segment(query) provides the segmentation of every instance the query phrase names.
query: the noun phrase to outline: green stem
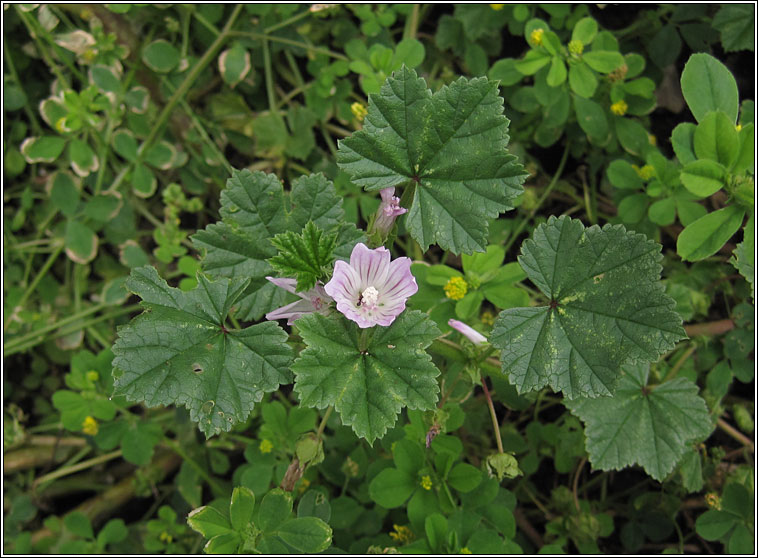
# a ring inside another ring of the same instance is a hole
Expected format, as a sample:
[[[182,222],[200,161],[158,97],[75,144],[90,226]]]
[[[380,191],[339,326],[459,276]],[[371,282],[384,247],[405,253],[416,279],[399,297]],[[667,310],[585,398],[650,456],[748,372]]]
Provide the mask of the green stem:
[[[208,64],[211,63],[220,48],[231,34],[231,29],[239,15],[244,5],[239,4],[235,8],[225,26],[221,32],[208,49],[203,56],[195,65],[171,97],[165,107],[164,107],[152,128],[149,136],[141,146],[138,152],[138,160],[141,161],[145,153],[152,145],[162,132],[163,128],[179,102],[184,96]]]
[[[16,70],[4,34],[3,41],[4,54],[6,62],[6,66],[9,71],[12,78],[27,99],[27,101],[24,105],[24,110],[30,122],[34,134],[41,134],[41,127],[35,113],[29,106],[28,97],[25,92],[24,88]]]
[[[529,213],[527,217],[523,219],[506,244],[505,251],[507,253],[521,233],[537,212],[553,190],[562,174],[568,158],[570,147],[568,143],[567,143],[562,156],[558,167],[551,181],[543,194],[538,201],[536,205]]]
[[[334,410],[334,406],[329,406],[323,416],[318,428],[317,432],[317,436],[318,440],[321,440],[324,431],[328,420]]]
[[[88,335],[94,339],[101,347],[103,349],[110,348],[112,344],[107,341],[94,327],[89,327],[86,331]]]
[[[109,305],[102,303],[65,318],[55,323],[38,329],[19,337],[12,338],[6,343],[6,347],[16,344],[21,344],[29,340],[52,331],[59,329],[65,325],[69,324],[89,315],[98,312]]]
[[[675,378],[678,372],[682,367],[690,356],[694,353],[698,346],[694,343],[691,343],[689,347],[671,368],[664,379],[662,383],[664,383]]]
[[[75,324],[71,327],[57,331],[54,337],[60,337],[91,326],[100,322],[127,314],[141,307],[138,305],[132,305],[103,315],[99,317],[79,324]],[[12,345],[8,344],[4,349],[4,357],[27,350],[43,342],[47,338],[37,338],[25,344],[17,343]]]
[[[38,478],[34,483],[36,487],[46,482],[54,480],[91,467],[111,460],[122,456],[122,451],[121,449],[84,461],[75,465],[64,467],[53,472]]]
[[[273,74],[271,62],[271,57],[268,40],[263,40],[264,72],[265,70],[265,82],[269,108],[272,114],[277,114],[275,92],[274,94],[273,78]]]
[[[41,280],[47,273],[51,267],[53,265],[64,248],[64,243],[61,241],[54,251],[48,258],[41,268],[35,278],[24,293],[17,304],[18,307],[23,307],[29,297],[34,291]],[[6,321],[6,328],[8,324]]]
[[[333,140],[326,129],[325,125],[322,121],[319,126],[323,137],[333,157],[336,157],[337,152],[337,148]]]
[[[304,81],[302,75],[292,54],[289,50],[283,52],[286,58],[294,77],[295,84],[301,91],[304,87]]]
[[[752,440],[743,434],[733,427],[722,418],[717,419],[717,426],[727,434],[734,439],[741,443],[752,452],[754,451],[754,445]]]
[[[317,47],[301,42],[276,36],[271,36],[259,33],[248,31],[234,31],[229,34],[232,36],[241,36],[250,38],[255,40],[270,41],[289,45],[301,48],[307,51],[327,55],[327,56],[341,60],[349,61],[348,57],[342,54],[328,50],[328,49]]]
[[[210,476],[205,469],[187,454],[180,445],[173,440],[166,438],[163,443],[178,455],[194,469],[203,480],[205,480],[212,489],[216,495],[221,495],[224,491],[217,481]]]
[[[26,27],[29,34],[36,45],[42,58],[56,76],[62,89],[71,89],[70,85],[58,66],[53,61],[38,35],[37,30],[33,28],[33,24],[29,21],[34,21],[32,17],[27,17],[27,14],[22,11],[17,4],[16,10],[19,17]]]
[[[405,39],[414,38],[415,40],[419,21],[419,11],[420,7],[419,4],[414,4],[411,14],[407,21],[404,29],[403,38]]]
[[[116,122],[116,118],[112,117],[109,118],[103,143],[100,150],[99,159],[99,167],[95,185],[94,188],[94,194],[97,195],[100,193],[105,174],[106,166],[106,159],[108,154],[111,138]]]
[[[267,34],[271,33],[279,29],[283,28],[309,16],[311,13],[309,9],[308,9],[283,21],[273,25],[265,29],[264,32]]]
[[[200,121],[192,109],[183,97],[180,100],[180,105],[191,121],[203,140],[214,153],[225,167],[227,171],[231,174],[233,168],[223,153],[209,135],[205,127]],[[174,93],[176,91],[168,80],[163,79],[162,83],[170,92]]]
[[[494,430],[498,449],[500,454],[504,453],[499,425],[493,403],[484,377],[480,375],[482,385],[489,409],[490,415]]]

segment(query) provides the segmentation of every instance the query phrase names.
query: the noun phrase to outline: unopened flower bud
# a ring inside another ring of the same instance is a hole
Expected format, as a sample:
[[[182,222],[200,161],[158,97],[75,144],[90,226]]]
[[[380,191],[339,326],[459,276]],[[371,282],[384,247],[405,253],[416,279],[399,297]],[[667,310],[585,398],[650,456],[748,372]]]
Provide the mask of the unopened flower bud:
[[[376,215],[374,223],[374,230],[384,237],[389,233],[393,226],[397,217],[409,211],[399,205],[400,201],[399,197],[394,196],[394,186],[380,190],[382,201]]]

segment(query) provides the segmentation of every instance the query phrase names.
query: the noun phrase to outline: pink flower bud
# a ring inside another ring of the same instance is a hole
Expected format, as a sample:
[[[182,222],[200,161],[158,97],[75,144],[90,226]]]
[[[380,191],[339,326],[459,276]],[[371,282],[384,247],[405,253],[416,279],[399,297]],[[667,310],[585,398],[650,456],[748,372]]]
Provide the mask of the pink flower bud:
[[[473,343],[476,345],[486,344],[488,342],[487,338],[466,324],[460,321],[453,319],[449,319],[448,325],[462,334]]]

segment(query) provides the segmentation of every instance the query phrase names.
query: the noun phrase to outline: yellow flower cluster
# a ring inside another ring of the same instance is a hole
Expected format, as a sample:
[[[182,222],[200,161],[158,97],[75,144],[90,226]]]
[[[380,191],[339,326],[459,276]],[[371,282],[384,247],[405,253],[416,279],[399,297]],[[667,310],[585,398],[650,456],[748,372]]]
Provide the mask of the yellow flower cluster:
[[[721,510],[721,500],[718,494],[712,492],[705,495],[705,501],[709,508],[716,510]]]
[[[348,476],[352,478],[357,477],[360,472],[360,468],[358,463],[353,460],[348,456],[344,464],[343,463],[342,471]]]
[[[362,122],[367,114],[367,109],[362,103],[358,102],[354,102],[350,107],[353,114],[358,120]]]
[[[271,452],[273,448],[273,445],[271,441],[267,439],[263,439],[260,443],[259,445],[259,449],[261,453],[266,454]]]
[[[444,290],[446,297],[452,300],[460,300],[465,296],[468,290],[468,285],[462,277],[452,277],[444,287]]]
[[[622,99],[614,103],[610,106],[611,112],[613,112],[615,115],[622,116],[625,114],[628,108],[628,104]]]
[[[485,310],[481,315],[480,319],[484,325],[491,326],[494,324],[495,318],[494,314],[488,310]]]
[[[172,543],[173,540],[173,536],[165,531],[162,531],[159,537],[159,540],[168,544]]]
[[[531,42],[538,46],[543,44],[542,38],[544,34],[544,30],[541,28],[537,28],[532,31],[530,35]]]
[[[95,436],[99,430],[99,426],[97,420],[91,416],[87,416],[83,421],[82,426],[82,430],[84,434],[91,436]]]
[[[414,536],[412,530],[407,526],[403,526],[395,524],[393,527],[393,531],[389,533],[390,537],[395,541],[401,544],[408,544],[413,540]]]
[[[636,165],[632,165],[635,171],[640,178],[646,181],[649,180],[655,176],[655,170],[653,166],[648,164],[640,168]]]
[[[430,476],[428,475],[424,475],[421,480],[421,485],[426,491],[431,490],[433,483]]]
[[[471,550],[466,547],[462,547],[460,553],[463,554],[472,554]]]
[[[491,9],[496,10],[494,11],[499,11],[503,9],[505,5],[503,4],[490,4]]]
[[[582,41],[578,40],[571,40],[568,44],[568,50],[570,54],[577,56],[581,55],[583,52],[584,45]]]

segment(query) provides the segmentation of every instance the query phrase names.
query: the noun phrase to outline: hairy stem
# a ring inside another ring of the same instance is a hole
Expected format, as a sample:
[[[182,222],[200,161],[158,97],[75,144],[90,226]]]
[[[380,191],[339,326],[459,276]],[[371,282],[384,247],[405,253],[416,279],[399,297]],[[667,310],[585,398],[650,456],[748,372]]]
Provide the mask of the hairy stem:
[[[752,452],[754,452],[754,444],[752,440],[743,434],[733,427],[722,418],[717,419],[717,426],[732,438],[741,443],[746,447]]]
[[[730,331],[736,327],[735,323],[730,318],[716,321],[694,324],[684,326],[686,334],[690,337],[695,337],[701,335],[713,336],[720,335],[729,331]]]
[[[331,415],[334,409],[334,406],[329,406],[323,416],[318,428],[317,433],[317,437],[320,442],[321,439],[326,426],[327,422]]]
[[[84,470],[99,464],[121,457],[122,453],[120,449],[70,466],[64,467],[46,475],[41,476],[35,480],[33,486],[36,487],[47,482]]]
[[[491,396],[484,377],[482,375],[481,381],[485,396],[487,401],[492,422],[498,449],[500,454],[504,453],[499,425]]]

